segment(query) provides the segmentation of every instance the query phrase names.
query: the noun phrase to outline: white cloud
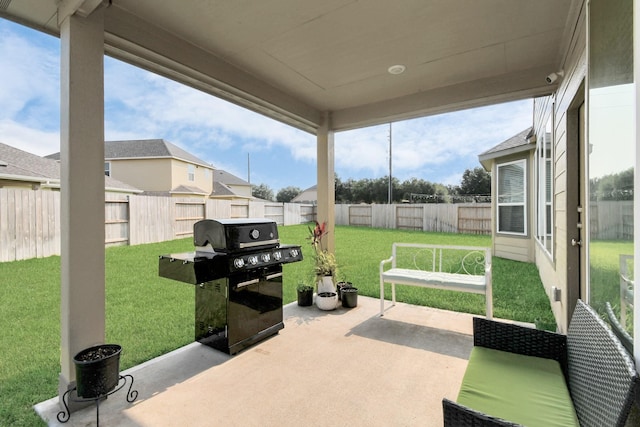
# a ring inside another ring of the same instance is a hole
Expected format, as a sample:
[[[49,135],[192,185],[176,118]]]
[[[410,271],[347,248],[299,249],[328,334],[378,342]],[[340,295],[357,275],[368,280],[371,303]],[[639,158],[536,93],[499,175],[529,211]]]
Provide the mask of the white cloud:
[[[142,133],[150,137],[166,137],[177,143],[188,140],[196,149],[209,150],[212,146],[222,149],[228,149],[240,142],[242,151],[258,151],[267,150],[276,145],[289,149],[295,158],[305,158],[315,153],[315,138],[311,135],[218,98],[114,60],[108,60],[107,64],[106,79],[106,95],[108,130],[131,127],[131,133]],[[114,120],[109,118],[110,103],[113,103]],[[131,113],[136,117],[135,122],[131,119]]]
[[[10,120],[0,120],[0,142],[33,154],[44,156],[60,151],[59,145],[60,141],[60,134],[56,131],[44,131],[25,126]]]
[[[415,119],[392,124],[392,139],[393,169],[401,171],[401,175],[409,175],[447,164],[468,163],[468,159],[476,160],[479,154],[527,128],[532,122],[532,100],[521,101]],[[388,175],[389,133],[389,124],[362,129],[343,132],[336,134],[336,167],[369,172],[374,176]],[[457,184],[466,165],[460,171],[434,181]],[[450,182],[457,176],[456,182]],[[467,162],[460,161],[467,158]]]

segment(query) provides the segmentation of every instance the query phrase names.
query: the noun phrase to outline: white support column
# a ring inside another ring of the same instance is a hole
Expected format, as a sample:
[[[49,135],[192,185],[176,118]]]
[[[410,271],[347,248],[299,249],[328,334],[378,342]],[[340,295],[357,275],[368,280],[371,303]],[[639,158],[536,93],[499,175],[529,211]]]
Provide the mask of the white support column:
[[[326,112],[323,118],[323,122],[317,132],[317,207],[318,223],[326,222],[329,234],[325,237],[328,251],[333,253],[335,250],[335,240],[334,236],[335,224],[335,190],[334,153],[334,132],[331,128],[331,118],[330,113]]]
[[[633,48],[635,92],[635,138],[636,144],[634,178],[634,271],[640,271],[640,161],[640,127],[639,129],[640,118],[640,74],[640,1],[634,0],[633,9],[633,33],[634,41]],[[634,329],[633,338],[636,369],[640,372],[640,286],[639,289],[634,291],[634,321]],[[640,274],[638,277],[634,277],[636,283],[640,283]]]
[[[59,382],[60,397],[75,380],[75,368],[72,358],[78,351],[98,343],[105,343],[105,243],[104,165],[104,9],[98,8],[85,19],[76,14],[68,15],[60,24],[61,54],[61,299],[61,370]]]

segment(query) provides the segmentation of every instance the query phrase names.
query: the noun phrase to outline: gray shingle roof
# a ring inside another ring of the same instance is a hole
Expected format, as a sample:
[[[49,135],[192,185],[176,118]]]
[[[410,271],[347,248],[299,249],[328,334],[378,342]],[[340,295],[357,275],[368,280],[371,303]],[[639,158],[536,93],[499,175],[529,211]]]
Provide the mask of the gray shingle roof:
[[[60,176],[59,165],[57,161],[38,156],[5,144],[0,143],[0,160],[8,165],[6,166],[0,166],[0,174],[23,176],[30,178],[40,178],[44,180],[50,179],[59,180]]]
[[[41,182],[54,181],[59,186],[60,174],[60,165],[58,160],[38,156],[5,144],[0,143],[0,163],[6,163],[6,166],[0,166],[0,175],[12,175],[18,177],[24,177],[24,180],[32,181],[36,180]],[[139,192],[140,190],[130,185],[106,176],[105,179],[105,188],[127,190],[134,192]]]
[[[535,144],[529,142],[532,135],[532,126],[484,152],[478,155],[479,160],[485,170],[490,171],[491,169],[492,160],[514,154],[530,151],[535,149]]]
[[[242,179],[230,173],[220,169],[216,169],[214,172],[214,183],[219,182],[223,183],[227,185],[250,185],[249,182]]]
[[[180,185],[171,190],[171,193],[190,194],[204,195],[208,195],[208,193],[202,189],[198,187],[192,186]]]
[[[151,139],[147,140],[105,141],[105,160],[124,158],[174,158],[188,161],[189,162],[211,167],[208,163],[177,146],[163,139]]]
[[[504,151],[508,151],[516,149],[523,147],[530,148],[528,139],[529,139],[532,128],[530,127],[497,145],[482,153],[478,156],[486,157],[492,154],[499,153]],[[496,156],[490,156],[493,157],[498,157]]]
[[[145,140],[135,140],[105,141],[105,160],[141,158],[173,158],[187,161],[196,164],[211,167],[208,163],[177,146],[163,139],[149,139]],[[54,153],[46,157],[48,158],[60,159],[60,153]]]

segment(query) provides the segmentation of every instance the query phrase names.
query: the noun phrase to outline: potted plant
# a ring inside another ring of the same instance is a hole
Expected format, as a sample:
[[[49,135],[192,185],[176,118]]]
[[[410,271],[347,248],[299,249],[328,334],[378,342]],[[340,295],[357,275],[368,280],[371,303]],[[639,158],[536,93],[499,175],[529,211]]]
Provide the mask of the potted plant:
[[[103,344],[85,349],[76,354],[73,359],[76,369],[76,379],[77,395],[82,398],[94,398],[105,395],[116,387],[119,381],[119,362],[121,351],[121,346],[114,344]]]
[[[342,306],[346,308],[353,308],[357,306],[358,289],[351,284],[351,282],[342,282],[345,284],[341,288],[341,294]]]
[[[343,279],[336,284],[337,289],[338,299],[341,300],[342,298],[342,294],[341,292],[343,288],[348,288],[352,287],[352,283]]]
[[[337,262],[334,254],[328,251],[323,245],[322,239],[328,232],[326,229],[326,223],[319,224],[316,220],[314,229],[309,227],[310,235],[308,239],[311,240],[311,244],[314,249],[314,272],[316,276],[317,288],[316,305],[323,310],[332,310],[336,308],[337,300],[337,295],[333,280],[335,274],[337,269]]]
[[[299,306],[311,306],[313,303],[313,290],[314,290],[313,286],[308,284],[304,282],[300,282],[297,286],[297,301]]]

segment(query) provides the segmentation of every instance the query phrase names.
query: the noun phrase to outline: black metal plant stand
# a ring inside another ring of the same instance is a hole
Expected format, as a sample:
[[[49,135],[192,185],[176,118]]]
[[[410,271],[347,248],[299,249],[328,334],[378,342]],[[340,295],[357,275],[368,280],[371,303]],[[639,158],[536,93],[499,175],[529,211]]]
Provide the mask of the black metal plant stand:
[[[63,395],[62,400],[65,410],[59,412],[57,415],[58,422],[65,423],[70,419],[71,414],[68,405],[68,401],[77,402],[75,403],[95,401],[96,407],[96,419],[97,423],[96,426],[99,426],[99,405],[101,400],[114,393],[122,389],[127,383],[127,379],[131,380],[126,398],[127,402],[131,403],[135,401],[138,395],[138,390],[132,390],[134,379],[132,375],[120,375],[119,378],[117,387],[107,393],[90,398],[71,398],[70,393],[76,390],[76,387],[68,390]]]

